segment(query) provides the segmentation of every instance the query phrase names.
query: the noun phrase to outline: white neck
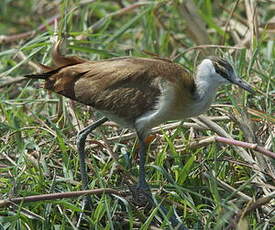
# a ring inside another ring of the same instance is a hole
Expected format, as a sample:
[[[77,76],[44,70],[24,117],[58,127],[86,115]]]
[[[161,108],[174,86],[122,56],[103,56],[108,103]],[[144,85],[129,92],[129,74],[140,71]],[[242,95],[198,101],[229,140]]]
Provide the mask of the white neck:
[[[208,59],[204,59],[197,69],[197,73],[195,79],[195,83],[197,87],[197,91],[196,93],[199,98],[202,99],[215,96],[216,93],[219,86],[229,82],[217,74],[213,65],[212,61]]]
[[[218,87],[222,84],[226,83],[226,80],[217,74],[213,65],[212,61],[208,59],[204,59],[198,67],[196,76],[194,80],[196,88],[195,92],[194,97],[188,97],[189,100],[183,100],[182,103],[178,103],[180,97],[175,94],[175,90],[174,85],[170,86],[166,86],[162,93],[162,95],[159,99],[159,101],[154,110],[151,110],[138,118],[133,126],[140,132],[138,133],[145,133],[153,127],[158,125],[168,120],[179,120],[191,117],[197,116],[206,111],[214,100]],[[183,91],[182,97],[186,96],[184,91]],[[175,110],[175,104],[177,107]]]
[[[217,75],[211,60],[207,59],[206,59],[198,66],[197,73],[195,78],[196,92],[195,91],[196,98],[194,104],[193,110],[196,116],[197,115],[206,111],[214,100],[219,86],[225,83],[224,81],[218,80],[222,78],[215,76]]]
[[[198,98],[198,100],[206,100],[206,99],[215,97],[217,90],[220,84],[212,80],[211,77],[202,73],[198,72],[195,79],[196,91],[196,95]]]

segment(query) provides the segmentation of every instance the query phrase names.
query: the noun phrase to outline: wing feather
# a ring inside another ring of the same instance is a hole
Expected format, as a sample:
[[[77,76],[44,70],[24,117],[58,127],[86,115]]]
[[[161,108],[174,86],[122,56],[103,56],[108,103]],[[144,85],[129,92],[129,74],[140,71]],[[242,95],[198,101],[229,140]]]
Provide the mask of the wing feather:
[[[122,117],[127,120],[134,119],[139,116],[145,111],[152,110],[157,103],[160,96],[161,96],[163,83],[173,85],[174,89],[179,91],[179,95],[192,96],[194,89],[194,81],[189,73],[179,65],[168,60],[162,59],[125,57],[96,61],[88,61],[75,57],[66,57],[61,55],[58,44],[54,49],[54,61],[57,67],[52,69],[48,72],[37,75],[29,75],[26,77],[41,78],[45,80],[45,88],[82,103],[93,107],[99,110],[115,114]]]

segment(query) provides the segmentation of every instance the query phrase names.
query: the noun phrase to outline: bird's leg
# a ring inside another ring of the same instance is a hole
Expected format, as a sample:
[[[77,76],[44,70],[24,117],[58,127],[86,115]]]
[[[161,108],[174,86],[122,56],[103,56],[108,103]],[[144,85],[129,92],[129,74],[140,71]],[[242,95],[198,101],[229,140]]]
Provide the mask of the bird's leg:
[[[104,117],[103,117],[80,131],[77,136],[77,140],[76,142],[77,146],[77,150],[79,154],[80,168],[81,177],[82,185],[82,189],[85,190],[88,188],[88,177],[85,160],[86,155],[85,154],[85,142],[88,135],[90,133],[99,126],[108,120],[108,118]],[[85,207],[85,206],[90,207],[91,207],[91,198],[88,196],[86,196],[85,199],[84,204],[85,202],[84,209]]]
[[[145,191],[151,190],[147,182],[146,181],[146,177],[145,164],[146,160],[147,144],[144,139],[139,137],[140,148],[139,151],[139,174],[138,189]]]
[[[139,155],[139,178],[137,187],[133,189],[134,188],[130,189],[133,195],[135,202],[136,202],[140,205],[144,205],[148,204],[153,207],[157,205],[154,200],[151,192],[150,187],[146,181],[145,165],[147,148],[148,148],[148,144],[146,142],[144,137],[143,139],[141,134],[140,136],[138,132],[139,143],[140,144]],[[173,215],[169,217],[172,226],[179,230],[188,230],[183,224],[179,222],[179,221],[175,215]],[[166,216],[168,215],[168,211],[162,204],[158,207],[164,215]]]
[[[139,144],[140,146],[138,154],[139,156],[139,173],[138,184],[135,186],[131,186],[130,189],[132,193],[133,197],[135,203],[139,205],[144,206],[148,205],[148,204],[153,207],[154,203],[150,189],[150,188],[146,180],[145,165],[147,148],[148,146],[143,135],[140,135],[137,131],[137,133],[139,140]]]

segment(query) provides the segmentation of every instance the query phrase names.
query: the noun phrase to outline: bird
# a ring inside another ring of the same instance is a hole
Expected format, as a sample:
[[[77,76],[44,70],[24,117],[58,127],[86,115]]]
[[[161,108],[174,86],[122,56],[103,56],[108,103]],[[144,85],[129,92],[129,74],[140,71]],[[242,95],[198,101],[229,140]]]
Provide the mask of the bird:
[[[75,56],[67,56],[62,54],[61,49],[62,39],[54,45],[52,52],[53,66],[47,66],[40,64],[43,73],[25,75],[28,79],[44,79],[44,88],[71,99],[92,107],[103,115],[99,120],[80,131],[77,137],[77,148],[80,160],[80,170],[83,189],[87,189],[89,182],[85,162],[85,142],[87,135],[100,125],[109,120],[113,121],[125,128],[135,129],[139,143],[139,175],[136,190],[146,192],[151,190],[146,180],[145,165],[146,154],[148,146],[146,140],[152,128],[170,120],[182,120],[200,115],[206,111],[214,100],[219,87],[226,84],[233,84],[253,94],[253,88],[246,82],[240,78],[230,62],[221,57],[213,56],[205,57],[197,67],[195,74],[190,73],[186,68],[168,59],[155,57],[151,58],[125,56],[99,60],[88,60]]]

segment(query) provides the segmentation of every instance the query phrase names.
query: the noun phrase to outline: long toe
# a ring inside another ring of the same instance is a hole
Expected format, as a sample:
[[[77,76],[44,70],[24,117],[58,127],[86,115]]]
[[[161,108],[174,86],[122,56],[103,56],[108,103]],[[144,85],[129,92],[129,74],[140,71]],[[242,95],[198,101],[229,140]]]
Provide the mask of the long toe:
[[[151,191],[149,186],[148,185],[148,184],[142,186],[140,184],[132,186],[129,188],[131,192],[133,197],[133,201],[137,206],[146,207],[150,206],[150,208],[154,204]]]

